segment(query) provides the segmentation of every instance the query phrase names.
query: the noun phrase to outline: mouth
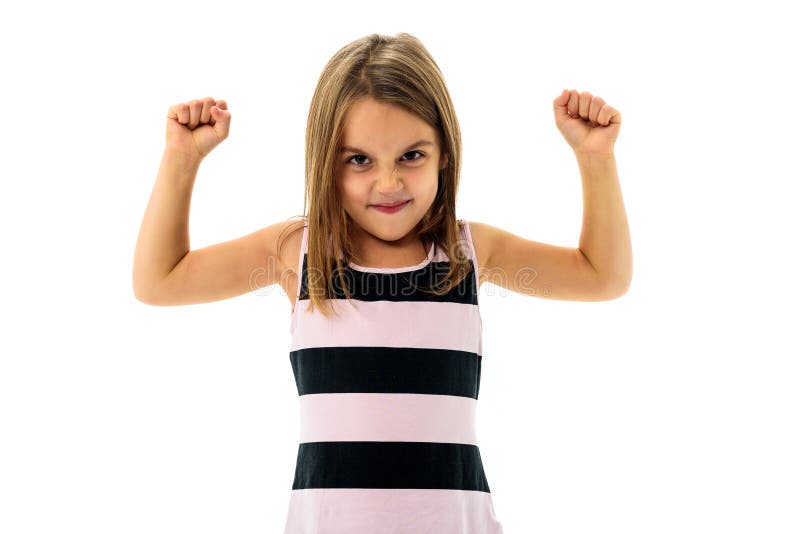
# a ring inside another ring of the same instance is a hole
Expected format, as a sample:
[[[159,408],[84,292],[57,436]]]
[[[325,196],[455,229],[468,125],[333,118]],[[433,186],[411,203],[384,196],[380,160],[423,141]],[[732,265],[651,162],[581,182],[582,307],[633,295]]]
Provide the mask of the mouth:
[[[381,207],[390,208],[399,206],[403,204],[405,204],[411,200],[409,198],[409,200],[386,204],[374,204],[370,206]]]
[[[386,213],[393,213],[398,211],[402,209],[412,201],[410,200],[392,204],[375,204],[369,206]]]

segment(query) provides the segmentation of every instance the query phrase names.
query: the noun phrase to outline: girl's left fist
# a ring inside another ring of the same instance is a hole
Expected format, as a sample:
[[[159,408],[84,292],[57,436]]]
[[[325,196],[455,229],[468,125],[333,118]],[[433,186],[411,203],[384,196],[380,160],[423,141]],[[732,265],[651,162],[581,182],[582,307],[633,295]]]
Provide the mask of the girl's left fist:
[[[586,91],[579,94],[576,90],[565,90],[553,102],[556,126],[575,153],[598,155],[613,155],[614,145],[621,126],[621,114],[616,109],[605,103],[603,99]]]

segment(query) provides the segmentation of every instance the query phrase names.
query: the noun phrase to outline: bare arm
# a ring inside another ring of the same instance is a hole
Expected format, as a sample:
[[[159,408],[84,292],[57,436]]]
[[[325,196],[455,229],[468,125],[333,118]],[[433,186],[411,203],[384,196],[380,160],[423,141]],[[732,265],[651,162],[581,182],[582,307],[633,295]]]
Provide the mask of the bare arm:
[[[632,249],[630,233],[623,201],[614,155],[591,155],[576,153],[583,184],[583,219],[579,250],[580,250],[604,284],[617,294],[623,294],[628,290],[632,277]]]
[[[157,177],[141,224],[136,246],[133,269],[133,288],[136,298],[144,302],[151,300],[159,291],[159,287],[190,249],[189,230],[189,214],[192,191],[201,160],[180,154],[166,149],[163,154]]]
[[[281,282],[290,264],[285,258],[278,256],[278,239],[294,221],[281,221],[241,237],[190,252],[189,231],[189,210],[194,183],[200,164],[210,151],[228,136],[231,116],[225,101],[207,97],[171,106],[167,114],[166,143],[158,174],[141,226],[136,246],[132,278],[134,294],[141,302],[161,306],[203,303],[230,298],[254,289]]]
[[[303,228],[297,221],[288,220],[275,223],[241,237],[195,250],[190,250],[188,226],[189,209],[193,184],[199,165],[169,153],[164,153],[158,176],[142,222],[135,253],[133,275],[133,288],[137,300],[150,305],[169,306],[205,303],[226,299],[281,282],[288,270],[294,270],[291,254],[278,254],[278,242],[282,235],[293,226],[295,230]],[[289,231],[287,239],[293,234],[296,242],[298,234]]]

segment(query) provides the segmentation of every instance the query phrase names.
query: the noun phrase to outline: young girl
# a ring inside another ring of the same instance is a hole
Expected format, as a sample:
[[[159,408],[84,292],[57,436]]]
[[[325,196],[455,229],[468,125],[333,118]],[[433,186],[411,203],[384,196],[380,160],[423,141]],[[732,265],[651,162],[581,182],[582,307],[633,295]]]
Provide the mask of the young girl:
[[[172,106],[168,112],[166,149],[136,245],[133,278],[135,296],[151,305],[178,305],[216,301],[279,283],[292,305],[290,358],[301,405],[301,433],[285,533],[451,533],[496,534],[504,531],[495,513],[476,438],[475,413],[480,384],[482,353],[482,324],[478,306],[479,285],[487,281],[523,294],[566,300],[605,300],[625,294],[631,275],[630,241],[612,150],[620,125],[620,114],[598,97],[566,90],[554,100],[555,124],[577,156],[584,187],[584,224],[579,248],[560,247],[528,240],[487,224],[455,218],[461,159],[459,124],[441,71],[420,40],[402,32],[395,37],[372,34],[340,48],[324,68],[312,100],[307,126],[304,216],[278,222],[246,236],[189,252],[188,211],[194,178],[203,159],[229,134],[231,115],[224,100],[206,98]]]

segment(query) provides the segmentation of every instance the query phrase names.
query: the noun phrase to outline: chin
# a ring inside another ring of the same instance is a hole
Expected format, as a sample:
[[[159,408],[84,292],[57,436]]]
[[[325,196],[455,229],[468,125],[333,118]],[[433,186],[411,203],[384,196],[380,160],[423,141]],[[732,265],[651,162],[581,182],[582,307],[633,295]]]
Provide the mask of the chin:
[[[384,241],[391,242],[399,241],[406,236],[413,227],[413,225],[407,228],[407,225],[394,224],[396,225],[377,225],[372,228],[365,228],[365,230],[374,236]]]
[[[401,220],[393,220],[387,216],[386,220],[376,220],[372,218],[368,221],[361,222],[356,220],[353,221],[364,231],[384,241],[390,242],[397,241],[403,238],[417,226],[420,218],[410,218],[406,217]]]

